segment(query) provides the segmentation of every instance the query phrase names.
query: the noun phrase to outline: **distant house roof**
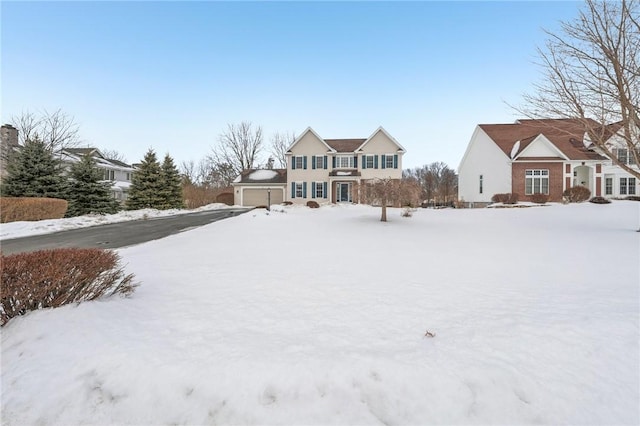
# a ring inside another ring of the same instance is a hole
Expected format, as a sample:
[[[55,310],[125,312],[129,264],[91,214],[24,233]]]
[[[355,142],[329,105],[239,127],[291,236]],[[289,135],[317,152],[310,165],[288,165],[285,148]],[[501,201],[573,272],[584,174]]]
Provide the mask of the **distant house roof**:
[[[232,182],[235,184],[286,184],[287,180],[287,169],[249,169],[244,171]]]
[[[509,158],[515,143],[520,140],[519,153],[523,150],[539,135],[543,135],[552,143],[568,158],[572,160],[600,160],[605,159],[601,155],[585,147],[583,142],[587,127],[584,121],[576,119],[544,119],[538,120],[522,119],[513,124],[484,124],[478,125],[496,144]],[[592,129],[597,127],[598,123],[592,120],[588,124]]]
[[[103,157],[99,150],[96,148],[85,147],[87,148],[64,148],[63,151],[65,151],[71,154],[80,155],[93,155],[94,153],[98,153],[100,157]]]
[[[327,145],[334,149],[338,152],[353,152],[364,143],[368,139],[324,139]]]

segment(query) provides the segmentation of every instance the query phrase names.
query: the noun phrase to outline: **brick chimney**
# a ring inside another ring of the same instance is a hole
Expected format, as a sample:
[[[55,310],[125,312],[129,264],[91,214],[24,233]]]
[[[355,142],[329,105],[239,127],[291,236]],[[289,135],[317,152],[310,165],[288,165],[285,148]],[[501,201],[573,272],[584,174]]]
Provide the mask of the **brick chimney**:
[[[14,147],[19,145],[18,140],[18,130],[10,124],[3,124],[0,129],[0,140],[3,146]]]

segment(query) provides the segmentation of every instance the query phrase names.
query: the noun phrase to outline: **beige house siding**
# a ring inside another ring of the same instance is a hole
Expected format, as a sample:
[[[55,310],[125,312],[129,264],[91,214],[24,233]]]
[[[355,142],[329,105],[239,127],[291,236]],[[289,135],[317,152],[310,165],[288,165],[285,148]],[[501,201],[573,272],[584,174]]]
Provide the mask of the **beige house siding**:
[[[335,202],[336,182],[358,182],[362,179],[387,178],[400,179],[402,175],[402,157],[404,150],[381,129],[375,132],[361,147],[357,152],[336,152],[330,147],[312,130],[308,129],[301,138],[296,141],[287,154],[287,187],[285,193],[285,200],[304,205],[308,200],[313,200],[319,203]],[[351,156],[357,158],[356,167],[350,168],[333,167],[334,159],[339,156]],[[377,168],[363,169],[363,155],[377,155]],[[313,183],[320,184],[326,183],[327,190],[322,198],[313,198]],[[306,184],[306,197],[293,197],[294,185],[298,182]],[[330,176],[331,171],[354,170],[358,176]],[[396,155],[395,167],[383,168],[383,159],[387,156],[392,158]],[[326,167],[314,167],[314,157],[323,158],[322,163],[316,166],[324,166],[324,159],[326,155]],[[294,157],[303,157],[302,167],[293,167]]]

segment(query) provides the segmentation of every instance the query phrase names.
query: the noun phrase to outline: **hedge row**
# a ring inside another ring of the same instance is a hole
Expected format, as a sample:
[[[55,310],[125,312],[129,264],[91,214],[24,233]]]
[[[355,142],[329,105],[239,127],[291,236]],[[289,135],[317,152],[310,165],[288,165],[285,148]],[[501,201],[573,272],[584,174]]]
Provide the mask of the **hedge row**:
[[[113,250],[65,248],[0,256],[1,281],[2,285],[0,312],[0,325],[4,325],[12,318],[34,310],[61,306],[66,304],[90,300],[119,293],[127,296],[134,291],[133,274],[126,275],[119,265],[119,257]]]
[[[4,223],[16,221],[35,221],[47,219],[58,219],[64,217],[68,205],[67,200],[51,198],[25,197],[0,197],[0,222]]]

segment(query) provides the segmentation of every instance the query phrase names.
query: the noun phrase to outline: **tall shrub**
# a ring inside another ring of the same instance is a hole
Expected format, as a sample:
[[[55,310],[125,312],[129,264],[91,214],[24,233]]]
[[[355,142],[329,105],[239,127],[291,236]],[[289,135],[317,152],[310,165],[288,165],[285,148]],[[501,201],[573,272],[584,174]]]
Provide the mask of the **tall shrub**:
[[[184,208],[181,180],[182,181],[180,174],[172,158],[167,154],[164,158],[161,168],[161,175],[162,193],[163,203],[157,207],[161,209]]]
[[[111,185],[109,182],[102,182],[102,173],[96,166],[95,160],[89,154],[82,157],[81,161],[72,165],[66,191],[66,197],[69,203],[66,215],[68,217],[78,216],[91,213],[109,214],[118,212],[119,205],[111,195],[110,189]]]
[[[132,176],[132,181],[126,205],[127,209],[132,210],[146,208],[157,208],[164,204],[163,190],[162,185],[161,168],[154,151],[150,148],[145,155],[144,158]]]
[[[1,189],[2,196],[15,197],[36,197],[63,198],[64,190],[64,180],[60,163],[47,148],[46,144],[36,136],[32,139],[26,140],[21,149],[11,153],[7,163],[7,175],[3,180]]]

